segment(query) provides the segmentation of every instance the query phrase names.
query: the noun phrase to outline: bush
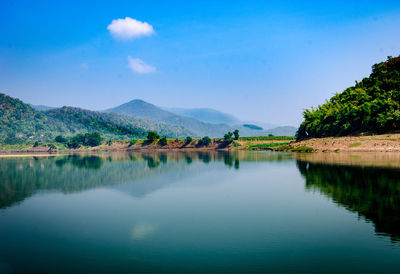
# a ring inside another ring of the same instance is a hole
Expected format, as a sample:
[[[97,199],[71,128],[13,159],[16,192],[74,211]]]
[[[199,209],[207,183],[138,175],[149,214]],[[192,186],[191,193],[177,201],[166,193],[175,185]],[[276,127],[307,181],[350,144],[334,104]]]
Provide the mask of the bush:
[[[137,139],[133,139],[129,141],[129,147],[130,147],[136,144],[137,143]]]
[[[61,143],[66,143],[67,141],[67,139],[61,135],[57,135],[59,136],[56,136],[54,140],[56,141],[54,142]]]
[[[57,149],[57,147],[53,144],[51,143],[47,145],[51,150]]]
[[[198,141],[198,145],[201,146],[207,146],[211,143],[211,139],[207,136],[206,136],[202,138]]]
[[[192,137],[188,136],[187,136],[185,140],[185,145],[189,144],[193,141]]]
[[[160,139],[159,143],[162,147],[163,146],[167,145],[167,140],[166,136],[164,136]]]
[[[234,140],[238,140],[239,138],[239,131],[240,130],[236,129],[233,131],[234,139]]]
[[[228,144],[232,143],[233,139],[233,133],[231,132],[226,133],[224,136],[224,140],[223,138],[224,143]]]
[[[296,147],[289,145],[283,145],[276,148],[277,151],[283,151],[300,152],[313,152],[314,150],[315,149],[310,147],[304,146],[300,146]]]
[[[93,132],[95,133],[78,134],[72,137],[68,143],[67,144],[68,147],[71,148],[75,149],[80,147],[82,145],[88,146],[92,146],[92,147],[100,145],[102,141],[101,135],[97,132]]]
[[[76,136],[72,137],[70,141],[67,144],[68,148],[72,149],[76,149],[80,147],[82,145],[82,141],[80,139],[78,135],[81,135],[79,134]]]
[[[153,142],[157,140],[158,138],[159,140],[159,136],[158,133],[154,131],[149,131],[151,132],[148,132],[147,136],[147,140],[152,143]]]
[[[88,133],[85,134],[85,138],[84,145],[90,146],[92,147],[101,145],[102,140],[101,135],[97,132],[95,132],[90,134]]]
[[[35,141],[34,145],[33,146],[33,147],[37,147],[41,144],[40,143],[39,141]]]
[[[234,147],[238,147],[242,145],[241,144],[235,141],[234,140],[233,145]]]
[[[110,139],[107,141],[107,145],[110,146],[112,145],[112,140]]]

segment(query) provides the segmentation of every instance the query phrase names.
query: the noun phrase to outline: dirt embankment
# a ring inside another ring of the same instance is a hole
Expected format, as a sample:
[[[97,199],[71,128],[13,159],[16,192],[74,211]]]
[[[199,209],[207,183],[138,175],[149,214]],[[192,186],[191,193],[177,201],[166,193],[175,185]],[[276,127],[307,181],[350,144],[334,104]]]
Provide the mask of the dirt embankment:
[[[197,141],[194,141],[187,144],[181,140],[168,140],[167,145],[160,145],[158,141],[151,143],[139,139],[136,144],[130,145],[128,141],[115,141],[110,145],[104,142],[102,145],[94,147],[81,147],[77,149],[56,148],[56,149],[45,146],[39,146],[35,147],[27,145],[24,147],[16,148],[0,149],[0,155],[10,156],[11,155],[20,153],[38,155],[47,155],[51,153],[63,153],[68,154],[78,152],[107,152],[130,151],[163,151],[168,150],[172,151],[179,150],[194,150],[198,151],[217,150],[227,150],[232,149],[232,145],[227,145],[223,142],[219,140],[212,140],[210,144],[206,146],[198,145]]]
[[[297,147],[304,146],[313,148],[315,151],[324,152],[400,152],[400,133],[394,134],[388,134],[365,136],[355,136],[339,137],[319,138],[315,138],[298,142],[293,142],[290,146]]]

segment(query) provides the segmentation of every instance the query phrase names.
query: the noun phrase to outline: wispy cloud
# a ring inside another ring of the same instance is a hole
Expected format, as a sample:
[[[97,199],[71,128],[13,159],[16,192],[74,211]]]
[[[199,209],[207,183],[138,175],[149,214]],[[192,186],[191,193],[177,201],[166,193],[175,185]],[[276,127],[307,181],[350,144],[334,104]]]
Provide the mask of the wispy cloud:
[[[149,36],[153,34],[154,30],[152,26],[148,23],[139,21],[129,17],[124,18],[126,19],[114,19],[111,23],[107,28],[113,37],[118,39],[125,40],[131,40],[143,36]]]
[[[135,73],[143,74],[148,73],[152,73],[156,71],[156,67],[153,66],[145,63],[145,62],[138,58],[133,58],[130,56],[128,56],[128,67]]]
[[[88,69],[89,67],[87,63],[81,63],[80,65],[82,69]]]

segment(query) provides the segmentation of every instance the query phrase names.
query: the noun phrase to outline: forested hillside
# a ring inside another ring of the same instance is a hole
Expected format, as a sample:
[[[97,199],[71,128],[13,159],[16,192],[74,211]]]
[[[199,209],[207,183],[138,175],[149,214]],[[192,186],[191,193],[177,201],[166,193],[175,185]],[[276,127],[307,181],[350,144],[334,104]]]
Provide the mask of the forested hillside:
[[[367,133],[383,133],[396,131],[400,130],[400,56],[394,58],[388,57],[387,61],[373,65],[371,75],[360,82],[356,82],[356,85],[348,88],[341,93],[337,94],[324,104],[304,111],[304,120],[300,126],[297,133],[298,139],[318,137],[341,136],[352,134]]]
[[[46,141],[53,140],[55,136],[60,134],[68,136],[78,133],[97,131],[108,138],[122,139],[131,138],[144,138],[149,130],[154,130],[170,138],[184,137],[192,133],[183,128],[143,119],[113,114],[108,114],[69,107],[58,108],[43,112],[37,110],[17,99],[8,96],[4,94],[0,94],[0,142],[11,144],[16,143],[30,141]]]

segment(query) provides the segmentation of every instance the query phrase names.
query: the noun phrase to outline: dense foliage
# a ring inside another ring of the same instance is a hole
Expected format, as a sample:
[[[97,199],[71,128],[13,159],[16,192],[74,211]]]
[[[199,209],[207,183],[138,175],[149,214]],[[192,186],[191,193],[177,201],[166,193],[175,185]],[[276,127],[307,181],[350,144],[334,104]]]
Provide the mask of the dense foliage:
[[[159,137],[158,133],[154,131],[150,131],[149,133],[148,131],[147,137],[147,141],[152,142],[157,141],[155,140],[159,139]]]
[[[63,143],[66,141],[61,138],[67,138],[79,133],[98,132],[103,136],[107,138],[118,139],[145,138],[148,131],[156,131],[170,138],[184,137],[192,133],[181,127],[166,124],[149,120],[109,113],[104,113],[92,111],[71,107],[67,107],[57,108],[46,111],[39,111],[24,103],[18,99],[12,98],[4,94],[0,94],[0,143],[13,144],[40,141],[52,141],[58,136],[58,142]]]
[[[202,138],[198,141],[198,145],[201,146],[209,146],[211,142],[211,139],[207,136],[206,136]]]
[[[224,143],[228,144],[232,143],[234,139],[233,138],[233,133],[231,132],[229,132],[225,134],[223,139]]]
[[[189,136],[188,135],[185,139],[185,145],[190,144],[193,140],[193,138]]]
[[[395,58],[389,57],[387,61],[373,65],[371,75],[360,82],[356,82],[355,86],[347,88],[344,92],[337,94],[324,104],[310,110],[304,110],[304,120],[300,126],[297,133],[297,138],[300,139],[317,137],[340,136],[365,132],[372,133],[383,133],[400,129],[400,56]]]
[[[66,143],[67,141],[67,139],[61,135],[59,135],[55,137],[55,142],[60,143]]]
[[[100,145],[102,141],[101,135],[97,132],[93,132],[95,133],[78,134],[72,137],[67,144],[69,148],[79,148],[81,145],[94,147]]]
[[[162,136],[164,137],[160,138],[159,143],[162,147],[163,146],[167,145],[167,140],[166,136]]]
[[[239,130],[237,129],[236,128],[233,132],[234,138],[234,140],[238,140],[240,136],[239,134]]]

